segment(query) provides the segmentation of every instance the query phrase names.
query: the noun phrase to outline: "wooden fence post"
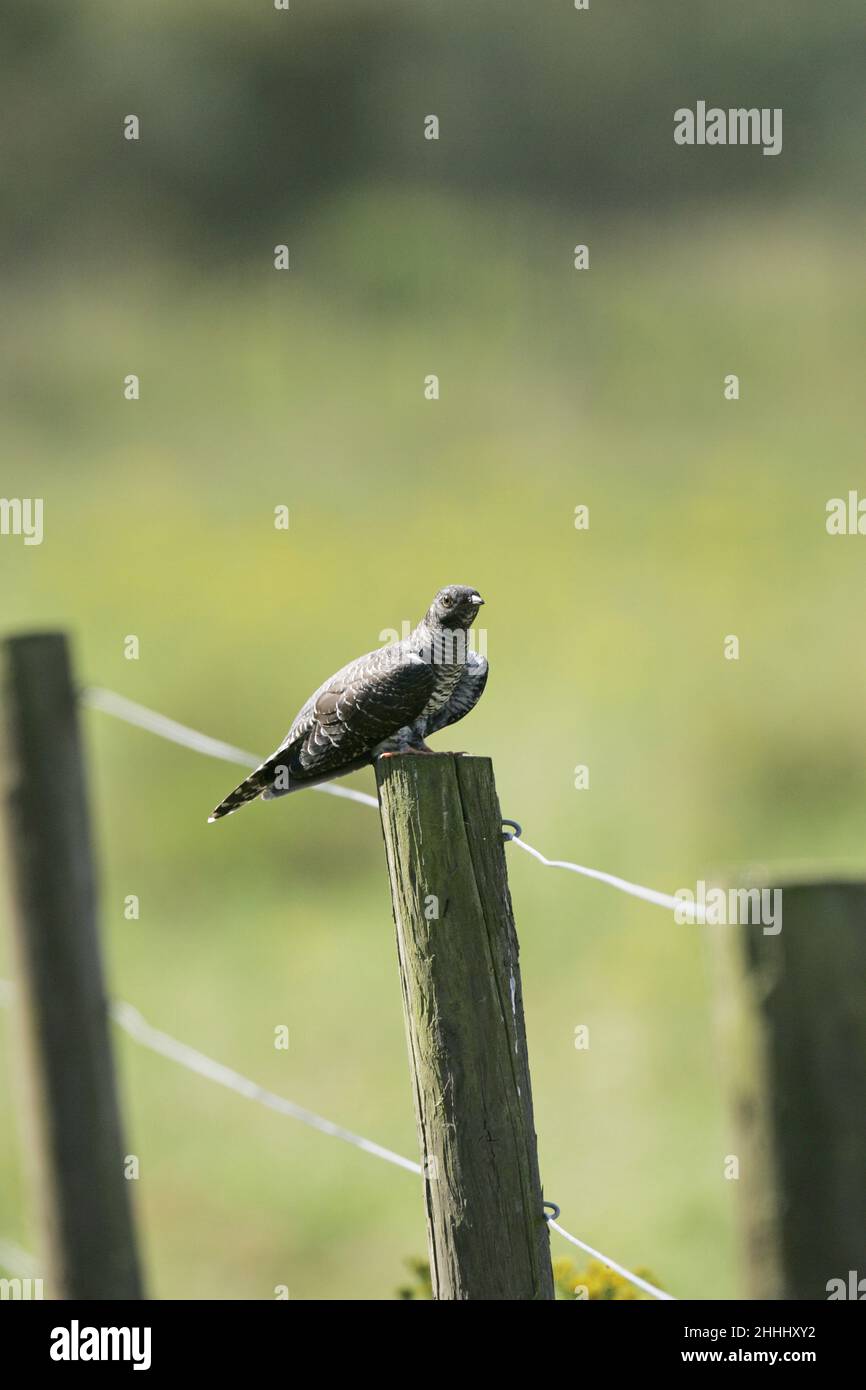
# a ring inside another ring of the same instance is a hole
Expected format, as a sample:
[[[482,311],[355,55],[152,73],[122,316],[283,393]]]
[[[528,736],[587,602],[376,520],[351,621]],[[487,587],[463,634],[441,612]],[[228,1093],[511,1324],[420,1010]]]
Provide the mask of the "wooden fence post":
[[[490,760],[449,754],[409,755],[378,759],[376,770],[398,946],[404,1008],[423,1165],[433,1294],[439,1300],[551,1300],[554,1296],[547,1227],[543,1212],[518,961],[518,945],[507,881],[499,807]]]
[[[56,633],[9,638],[2,643],[3,794],[12,883],[12,917],[23,1019],[30,1126],[36,1144],[35,1167],[47,1262],[48,1296],[69,1299],[136,1299],[142,1296],[127,1183],[123,1171],[123,1149],[96,924],[96,897],[76,704],[65,637]]]
[[[719,1005],[739,1167],[738,1191],[750,1297],[758,1299],[827,1300],[831,1281],[866,1277],[866,884],[855,882],[781,882],[782,928],[777,934],[765,932],[760,924],[712,927],[719,967]]]

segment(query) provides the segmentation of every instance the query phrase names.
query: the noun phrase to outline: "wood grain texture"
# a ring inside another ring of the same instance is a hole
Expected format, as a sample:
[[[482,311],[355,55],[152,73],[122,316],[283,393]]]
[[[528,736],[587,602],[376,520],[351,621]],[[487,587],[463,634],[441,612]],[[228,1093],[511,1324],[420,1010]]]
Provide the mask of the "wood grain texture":
[[[553,1298],[548,1229],[543,1216],[516,935],[506,872],[499,807],[490,759],[440,754],[395,756],[377,761],[376,770],[396,929],[407,1034],[422,1157],[434,1298],[445,1300],[547,1300]]]
[[[9,639],[2,644],[3,803],[12,881],[12,921],[23,1026],[29,1127],[33,1142],[32,1162],[43,1224],[47,1296],[68,1299],[134,1299],[142,1297],[127,1183],[123,1171],[123,1149],[96,923],[96,896],[76,704],[65,638],[49,634]]]

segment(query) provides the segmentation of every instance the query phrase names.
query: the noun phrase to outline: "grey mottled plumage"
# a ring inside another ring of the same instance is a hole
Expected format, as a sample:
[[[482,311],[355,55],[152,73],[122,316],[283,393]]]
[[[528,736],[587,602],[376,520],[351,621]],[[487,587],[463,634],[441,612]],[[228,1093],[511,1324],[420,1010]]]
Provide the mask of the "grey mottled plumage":
[[[475,589],[454,584],[440,590],[424,618],[408,638],[373,651],[349,663],[329,679],[304,704],[280,747],[217,806],[210,819],[222,818],[260,795],[266,800],[346,775],[385,753],[407,751],[429,752],[424,738],[467,715],[484,691],[488,672],[487,661],[468,647],[468,632],[483,601]]]

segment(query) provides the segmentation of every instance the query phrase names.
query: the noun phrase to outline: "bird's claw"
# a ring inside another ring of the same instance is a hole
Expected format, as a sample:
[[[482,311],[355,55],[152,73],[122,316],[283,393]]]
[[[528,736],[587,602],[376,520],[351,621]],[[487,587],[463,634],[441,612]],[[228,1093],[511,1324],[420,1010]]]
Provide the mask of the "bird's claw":
[[[378,759],[388,759],[402,756],[408,753],[414,753],[420,750],[408,748],[386,751],[378,755]]]

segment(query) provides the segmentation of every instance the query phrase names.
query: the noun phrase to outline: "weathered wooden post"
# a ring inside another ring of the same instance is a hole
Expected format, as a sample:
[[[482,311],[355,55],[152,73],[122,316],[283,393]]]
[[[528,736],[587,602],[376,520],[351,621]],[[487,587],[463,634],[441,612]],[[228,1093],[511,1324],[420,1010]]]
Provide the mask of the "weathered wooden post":
[[[404,1007],[423,1166],[433,1293],[440,1300],[551,1300],[554,1296],[547,1229],[538,1164],[516,937],[506,873],[500,814],[490,759],[447,754],[408,755],[379,759],[376,768],[398,946]]]
[[[96,899],[85,790],[84,767],[66,641],[61,634],[39,634],[7,639],[2,644],[3,797],[12,882],[12,918],[24,1027],[30,1126],[36,1145],[36,1175],[44,1231],[48,1296],[69,1299],[136,1299],[142,1296],[127,1183],[123,1171],[123,1149],[96,924]]]
[[[739,1166],[738,1190],[750,1297],[765,1299],[825,1299],[841,1286],[830,1283],[866,1276],[866,884],[860,882],[783,882],[774,885],[781,889],[782,929],[773,935],[758,924],[712,927],[719,969],[719,1004]]]

